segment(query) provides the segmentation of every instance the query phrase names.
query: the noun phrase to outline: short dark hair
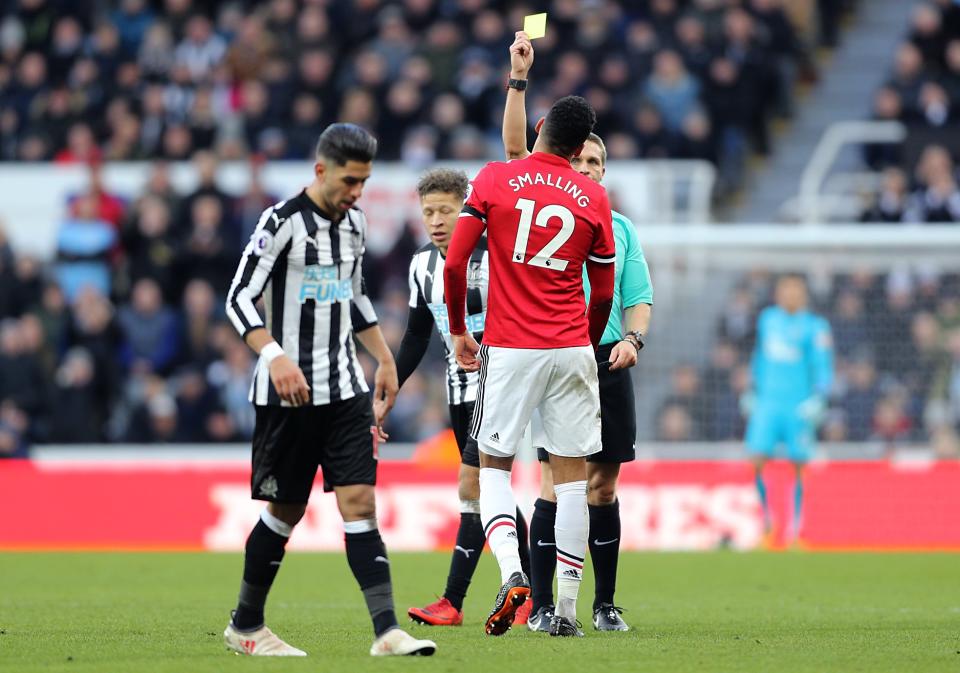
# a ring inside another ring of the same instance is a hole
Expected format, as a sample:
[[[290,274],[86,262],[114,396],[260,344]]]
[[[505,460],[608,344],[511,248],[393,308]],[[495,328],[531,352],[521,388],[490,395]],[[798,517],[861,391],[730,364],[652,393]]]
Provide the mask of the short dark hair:
[[[328,126],[320,135],[316,149],[316,156],[318,160],[322,158],[332,161],[338,165],[343,166],[350,160],[362,162],[371,162],[376,154],[378,144],[376,138],[367,130],[355,124],[349,123],[336,123]]]
[[[797,271],[785,271],[777,276],[774,285],[775,287],[781,283],[791,281],[800,283],[806,287],[809,286],[807,276],[805,273]]]
[[[423,174],[417,184],[417,191],[420,198],[432,193],[447,193],[455,195],[463,201],[466,197],[469,179],[465,171],[445,168],[437,168]]]
[[[607,150],[604,142],[598,134],[591,132],[588,136],[587,140],[596,144],[600,148],[601,152],[601,163],[605,166],[607,159]]]
[[[550,109],[542,126],[541,133],[545,134],[550,146],[556,151],[566,156],[572,156],[575,150],[587,140],[596,122],[596,113],[584,98],[577,96],[566,96],[556,101]]]

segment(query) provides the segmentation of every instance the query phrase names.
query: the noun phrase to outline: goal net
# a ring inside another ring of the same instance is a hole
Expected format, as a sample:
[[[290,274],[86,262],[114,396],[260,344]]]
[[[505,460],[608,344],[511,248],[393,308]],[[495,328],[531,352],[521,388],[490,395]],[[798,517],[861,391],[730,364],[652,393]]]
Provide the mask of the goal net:
[[[960,233],[954,228],[869,225],[799,227],[714,225],[689,227],[649,226],[637,229],[651,268],[655,291],[654,322],[633,378],[637,393],[639,444],[655,442],[659,453],[666,445],[697,445],[708,454],[721,442],[740,443],[745,425],[737,401],[750,384],[749,364],[758,312],[771,303],[775,279],[784,272],[799,272],[807,277],[811,308],[830,322],[835,344],[835,382],[820,434],[823,443],[867,443],[881,452],[905,445],[918,445],[942,455],[957,455],[960,400]]]

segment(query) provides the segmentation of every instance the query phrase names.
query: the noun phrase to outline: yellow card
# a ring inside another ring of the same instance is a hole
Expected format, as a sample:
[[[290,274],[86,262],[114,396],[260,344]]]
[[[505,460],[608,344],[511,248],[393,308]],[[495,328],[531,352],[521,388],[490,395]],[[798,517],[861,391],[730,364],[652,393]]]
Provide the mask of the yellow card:
[[[547,13],[541,13],[539,14],[529,15],[524,17],[524,22],[523,31],[526,32],[531,40],[541,38],[545,36],[546,29]]]

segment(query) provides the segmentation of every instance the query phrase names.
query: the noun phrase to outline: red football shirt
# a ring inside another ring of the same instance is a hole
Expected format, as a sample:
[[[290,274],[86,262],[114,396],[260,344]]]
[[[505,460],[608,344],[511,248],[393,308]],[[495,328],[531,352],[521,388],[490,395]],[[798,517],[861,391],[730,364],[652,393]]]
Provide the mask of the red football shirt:
[[[483,344],[502,347],[546,349],[590,345],[583,284],[583,265],[589,259],[597,263],[614,264],[615,256],[610,203],[603,187],[572,169],[568,161],[556,155],[538,152],[518,161],[488,163],[474,178],[452,239],[445,270],[451,277],[446,281],[449,324],[453,334],[465,332],[464,316],[465,270],[456,269],[457,249],[472,249],[483,228],[487,229],[490,278]]]

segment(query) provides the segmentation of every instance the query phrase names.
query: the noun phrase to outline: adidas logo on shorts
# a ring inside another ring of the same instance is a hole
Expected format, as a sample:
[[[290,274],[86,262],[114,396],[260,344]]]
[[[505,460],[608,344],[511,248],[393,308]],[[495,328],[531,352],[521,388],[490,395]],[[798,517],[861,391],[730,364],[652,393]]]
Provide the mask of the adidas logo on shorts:
[[[489,441],[499,443],[500,441],[499,435],[498,433],[494,433],[489,437]]]

